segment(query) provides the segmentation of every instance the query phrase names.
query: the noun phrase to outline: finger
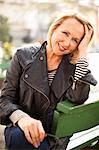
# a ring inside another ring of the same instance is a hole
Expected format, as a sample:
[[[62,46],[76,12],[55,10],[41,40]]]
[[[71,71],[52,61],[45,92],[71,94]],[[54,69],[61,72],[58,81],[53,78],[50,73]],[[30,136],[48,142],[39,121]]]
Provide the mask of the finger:
[[[38,121],[38,128],[40,140],[42,142],[43,141],[45,136],[45,132],[42,125],[41,121]]]
[[[88,27],[85,23],[84,27],[85,29],[85,35],[88,34]]]
[[[93,27],[89,24],[88,23],[89,35],[90,40],[91,39],[94,33]]]
[[[87,25],[89,30],[92,29],[93,31],[93,29],[92,25],[88,23]]]
[[[27,128],[24,130],[25,137],[28,141],[29,143],[33,144],[31,137]]]
[[[91,32],[92,34],[93,30],[93,27],[89,24],[88,23],[85,27],[85,31],[86,29],[89,33]],[[89,30],[87,30],[87,29],[88,29]]]
[[[85,24],[84,28],[85,26],[85,37],[87,40],[89,44],[91,38],[93,34],[93,30],[91,26],[89,28],[87,23],[87,25]]]
[[[89,25],[88,26],[89,32],[93,32],[93,28]]]
[[[88,24],[87,23],[88,30],[91,30],[92,27]]]
[[[35,125],[34,123],[33,125],[29,127],[29,131],[34,145],[37,147],[40,145],[39,133],[37,127],[36,123]]]

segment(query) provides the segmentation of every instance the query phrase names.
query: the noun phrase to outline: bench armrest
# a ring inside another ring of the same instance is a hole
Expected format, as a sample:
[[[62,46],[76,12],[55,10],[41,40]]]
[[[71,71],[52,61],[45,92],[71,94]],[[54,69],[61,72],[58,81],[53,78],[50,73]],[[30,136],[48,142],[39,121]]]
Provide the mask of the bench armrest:
[[[56,110],[54,111],[53,126],[52,131],[53,129],[53,135],[54,133],[57,137],[61,138],[59,137],[69,136],[73,134],[74,133],[88,129],[95,126],[99,124],[99,101],[97,101],[93,103],[87,104],[75,105],[75,104],[70,102],[67,100],[64,101],[59,103],[58,104]]]

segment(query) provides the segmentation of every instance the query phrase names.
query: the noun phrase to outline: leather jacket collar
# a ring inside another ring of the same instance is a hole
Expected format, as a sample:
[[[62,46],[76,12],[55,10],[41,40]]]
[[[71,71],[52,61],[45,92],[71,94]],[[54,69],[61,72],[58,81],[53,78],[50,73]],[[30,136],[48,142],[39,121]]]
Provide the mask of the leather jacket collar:
[[[49,97],[49,92],[50,92],[49,88],[48,77],[47,67],[46,52],[46,42],[44,42],[44,43],[41,47],[38,52],[33,58],[32,62],[26,68],[24,72],[24,81],[30,86],[46,96]],[[74,67],[75,65],[70,64],[67,56],[64,56],[61,62],[57,71],[54,79],[52,83],[52,89],[54,93],[57,98],[60,98],[62,95],[69,87],[70,86],[68,81],[69,81],[70,76],[73,75],[73,74],[75,67]]]

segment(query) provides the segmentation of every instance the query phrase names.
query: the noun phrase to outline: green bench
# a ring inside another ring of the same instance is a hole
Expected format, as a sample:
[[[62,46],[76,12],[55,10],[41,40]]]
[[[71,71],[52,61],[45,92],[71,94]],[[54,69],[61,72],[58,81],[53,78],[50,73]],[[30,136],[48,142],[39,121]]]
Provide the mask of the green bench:
[[[53,128],[53,136],[59,138],[72,135],[73,134],[82,131],[86,132],[84,130],[88,129],[90,130],[86,133],[87,137],[83,143],[81,143],[79,142],[78,145],[75,146],[75,140],[77,140],[77,137],[72,140],[74,143],[72,147],[72,150],[80,150],[80,149],[91,145],[91,143],[96,142],[98,139],[99,141],[99,100],[96,101],[92,103],[88,104],[84,104],[76,106],[76,105],[72,103],[67,100],[66,101],[60,102],[57,106],[56,110],[54,111]],[[84,132],[81,137],[81,135],[80,134],[80,138],[78,136],[78,139],[79,141],[82,136],[83,138],[85,134]],[[95,135],[91,138],[87,136],[91,134],[93,135]],[[71,150],[70,145],[68,149],[68,146],[66,150]],[[98,146],[98,149],[97,148],[93,150],[97,150],[98,150],[99,148]],[[70,142],[68,143],[71,143],[71,139]]]
[[[0,64],[0,89],[1,89],[3,81],[5,77],[6,71],[9,67],[10,65],[10,61],[1,61]]]
[[[78,143],[78,147],[76,144],[76,147],[72,148],[72,150],[81,150],[79,149],[90,145],[91,143],[96,141],[99,140],[99,100],[98,100],[94,102],[89,104],[85,104],[79,105],[78,106],[73,103],[72,103],[67,100],[58,104],[56,110],[54,111],[53,128],[53,133],[56,137],[60,138],[62,137],[69,136],[75,133],[86,130],[91,128],[91,130],[90,130],[86,133],[87,137],[87,138],[84,143],[79,145],[79,141]],[[90,133],[96,134],[91,138],[88,138],[88,133],[90,136]],[[85,135],[85,134],[83,135],[79,137],[81,137]],[[76,141],[73,138],[74,142]],[[80,141],[80,138],[79,139]]]

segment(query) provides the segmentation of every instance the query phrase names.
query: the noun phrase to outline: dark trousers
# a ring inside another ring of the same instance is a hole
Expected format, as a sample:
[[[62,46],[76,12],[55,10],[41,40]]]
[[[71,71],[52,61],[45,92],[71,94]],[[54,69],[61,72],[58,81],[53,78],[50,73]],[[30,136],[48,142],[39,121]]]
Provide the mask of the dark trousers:
[[[47,150],[48,146],[49,146],[48,142],[47,137],[45,138],[43,142],[41,142],[40,146],[38,148],[34,148],[33,145],[30,144],[26,139],[24,135],[24,134],[19,127],[8,127],[5,129],[4,136],[5,134],[5,139],[8,150],[34,150],[32,149],[41,150]]]

